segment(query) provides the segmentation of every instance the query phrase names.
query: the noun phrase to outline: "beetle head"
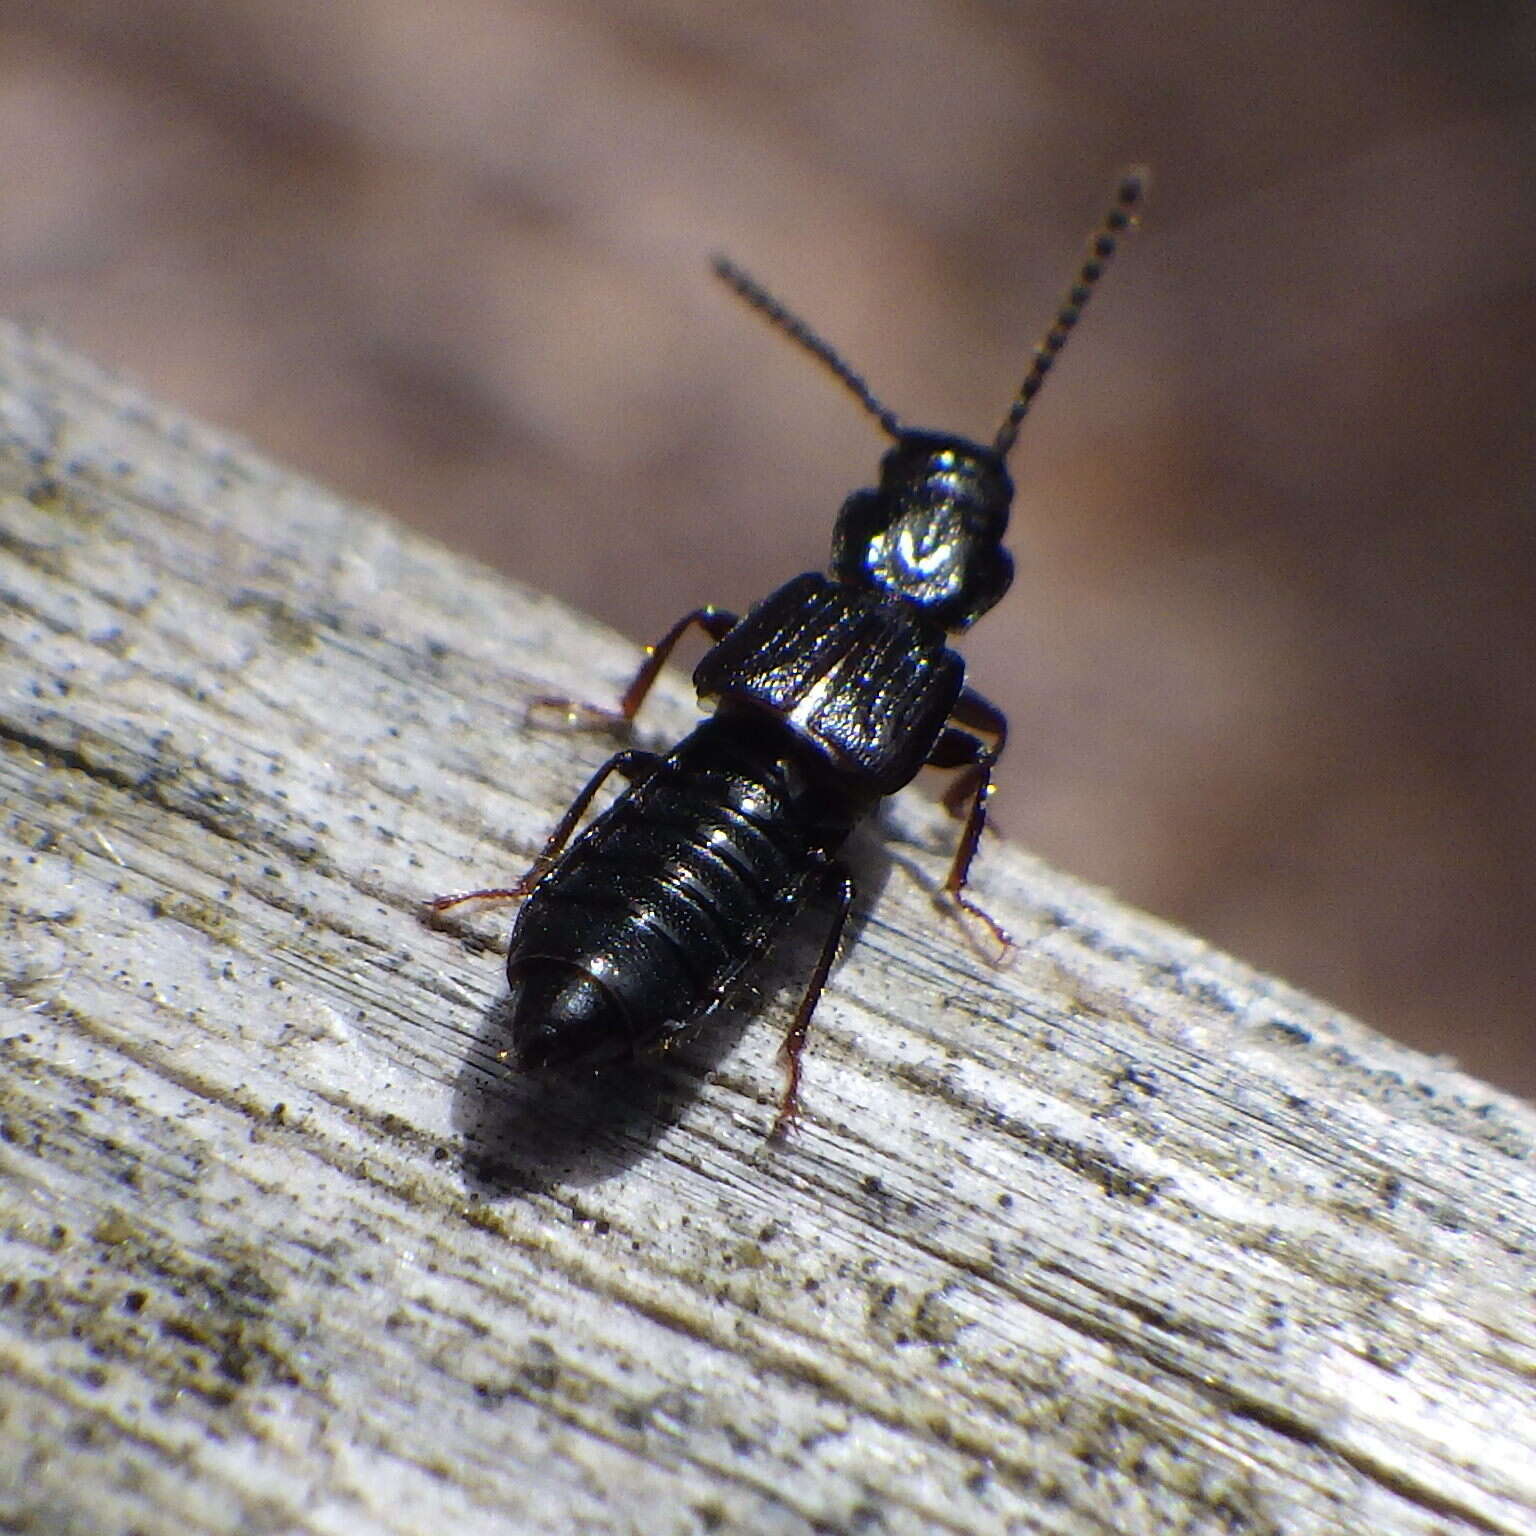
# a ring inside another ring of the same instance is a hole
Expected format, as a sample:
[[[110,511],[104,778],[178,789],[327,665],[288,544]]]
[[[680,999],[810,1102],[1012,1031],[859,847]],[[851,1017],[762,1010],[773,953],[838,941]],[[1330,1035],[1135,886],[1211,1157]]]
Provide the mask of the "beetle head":
[[[830,573],[843,584],[882,591],[916,606],[947,631],[963,630],[1001,599],[1012,579],[1012,561],[1001,542],[1008,523],[1014,485],[997,451],[951,435],[904,430],[882,459],[879,486],[855,492],[842,506],[834,536]]]

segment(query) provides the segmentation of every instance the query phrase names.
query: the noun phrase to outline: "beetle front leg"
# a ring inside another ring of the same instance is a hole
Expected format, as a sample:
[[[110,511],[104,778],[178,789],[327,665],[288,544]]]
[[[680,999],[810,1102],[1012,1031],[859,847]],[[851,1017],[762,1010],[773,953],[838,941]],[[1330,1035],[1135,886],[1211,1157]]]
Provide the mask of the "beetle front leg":
[[[568,724],[585,728],[622,730],[629,726],[675,647],[690,627],[697,625],[716,643],[738,622],[736,614],[711,605],[693,611],[679,619],[658,642],[646,648],[644,659],[616,709],[583,703],[559,696],[541,696],[531,701],[528,707],[528,717],[542,709],[558,711]]]
[[[950,717],[959,724],[945,727],[927,760],[929,766],[961,770],[942,798],[951,815],[966,817],[944,889],[960,909],[984,924],[1001,949],[1000,964],[1014,945],[1010,935],[993,917],[964,893],[967,879],[987,818],[987,803],[992,792],[991,775],[1006,742],[1008,720],[1000,709],[968,688],[963,691]],[[990,744],[975,733],[980,731],[991,738]]]

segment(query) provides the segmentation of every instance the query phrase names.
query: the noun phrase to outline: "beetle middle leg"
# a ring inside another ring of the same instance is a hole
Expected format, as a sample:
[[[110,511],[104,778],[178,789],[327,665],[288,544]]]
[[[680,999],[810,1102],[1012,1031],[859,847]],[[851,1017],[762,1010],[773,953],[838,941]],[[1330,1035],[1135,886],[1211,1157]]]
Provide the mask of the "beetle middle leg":
[[[991,775],[1007,741],[1007,718],[998,707],[970,689],[964,688],[950,717],[956,724],[945,727],[927,760],[929,766],[961,770],[942,798],[951,815],[966,817],[944,889],[961,910],[983,923],[1006,955],[1013,946],[1011,937],[994,918],[965,894],[966,881],[986,822],[986,807],[992,791]],[[977,732],[991,738],[990,744]]]
[[[836,956],[856,891],[852,877],[841,863],[831,863],[822,875],[823,887],[835,893],[837,907],[817,962],[780,1049],[786,1077],[785,1086],[769,1139],[781,1139],[792,1129],[799,1116],[799,1089],[802,1075],[801,1060],[812,1015],[823,992]]]
[[[525,898],[557,860],[595,795],[607,778],[616,772],[633,785],[652,774],[663,760],[657,753],[628,749],[612,755],[592,776],[555,827],[527,873],[514,886],[483,889],[434,897],[426,903],[428,910],[435,914],[472,900],[509,901]]]
[[[615,710],[578,702],[559,696],[542,696],[530,701],[528,714],[545,708],[563,714],[567,721],[599,729],[622,729],[631,723],[675,647],[690,627],[697,625],[714,641],[718,642],[738,622],[737,615],[724,609],[710,605],[692,611],[678,620],[657,643],[646,647],[644,659]]]

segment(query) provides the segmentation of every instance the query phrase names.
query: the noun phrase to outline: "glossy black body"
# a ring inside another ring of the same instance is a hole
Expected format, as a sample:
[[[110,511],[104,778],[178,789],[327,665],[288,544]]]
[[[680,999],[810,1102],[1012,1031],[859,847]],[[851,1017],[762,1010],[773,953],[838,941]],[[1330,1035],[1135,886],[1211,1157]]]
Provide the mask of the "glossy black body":
[[[1005,948],[1008,936],[964,893],[1007,723],[1000,711],[966,687],[964,663],[947,643],[1004,596],[1013,566],[1003,544],[1014,490],[1005,463],[1018,429],[1142,194],[1141,176],[1127,175],[992,445],[902,427],[830,348],[746,276],[722,261],[716,270],[740,295],[819,359],[858,397],[894,441],[882,459],[878,485],[852,493],[837,518],[828,572],[803,574],[774,591],[741,619],[711,608],[684,616],[650,652],[616,713],[546,699],[588,719],[628,726],[679,637],[696,624],[715,641],[693,674],[697,692],[715,711],[669,754],[619,751],[588,783],[550,837],[533,870],[515,887],[437,898],[438,912],[472,897],[525,898],[511,935],[507,963],[511,1056],[526,1069],[596,1067],[672,1038],[713,1011],[810,896],[824,893],[834,912],[817,964],[784,1042],[788,1077],[775,1131],[796,1117],[800,1053],[855,892],[838,852],[859,820],[928,765],[959,771],[944,802],[964,823],[943,891]],[[575,832],[598,788],[613,773],[630,786],[578,836]]]
[[[620,767],[634,782],[536,882],[514,925],[507,962],[513,1054],[525,1068],[598,1066],[688,1028],[717,1006],[813,891],[843,889],[847,879],[835,857],[856,823],[928,764],[963,694],[964,663],[945,641],[1006,591],[1012,565],[1000,545],[1013,486],[997,453],[962,438],[907,431],[884,457],[880,485],[850,496],[838,521],[830,575],[809,572],[785,584],[725,630],[694,671],[695,687],[716,713],[663,759],[630,753]]]
[[[507,959],[513,1051],[523,1067],[601,1065],[690,1026],[722,1001],[741,972],[762,953],[809,893],[873,798],[841,778],[816,748],[771,715],[727,705],[703,723],[591,824],[519,911]]]

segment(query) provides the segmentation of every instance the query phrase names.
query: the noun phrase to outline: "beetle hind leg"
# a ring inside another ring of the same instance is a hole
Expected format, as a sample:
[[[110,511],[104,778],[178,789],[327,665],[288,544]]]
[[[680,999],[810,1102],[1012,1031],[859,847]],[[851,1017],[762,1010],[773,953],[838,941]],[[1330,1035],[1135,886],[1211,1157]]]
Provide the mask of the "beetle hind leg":
[[[770,1140],[781,1140],[794,1128],[799,1116],[799,1091],[802,1073],[801,1060],[812,1016],[830,975],[855,894],[853,878],[841,864],[834,863],[826,867],[822,877],[824,887],[833,892],[838,905],[817,962],[781,1046],[780,1053],[785,1072],[785,1085],[776,1116],[769,1135]]]
[[[500,904],[526,898],[556,862],[595,795],[607,778],[616,772],[633,785],[654,772],[662,760],[657,754],[631,749],[614,754],[592,776],[552,832],[532,865],[514,886],[487,888],[429,898],[425,905],[426,914],[433,917],[469,901],[482,901]]]

